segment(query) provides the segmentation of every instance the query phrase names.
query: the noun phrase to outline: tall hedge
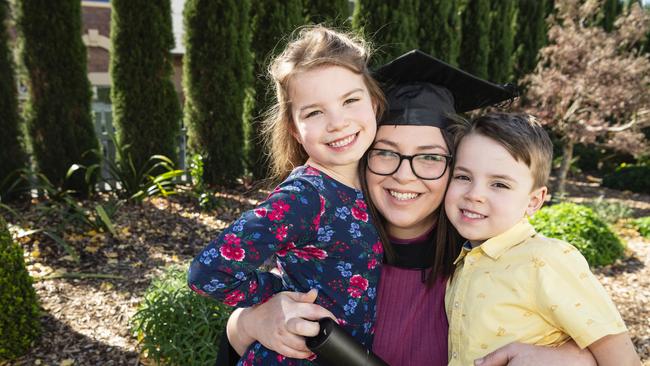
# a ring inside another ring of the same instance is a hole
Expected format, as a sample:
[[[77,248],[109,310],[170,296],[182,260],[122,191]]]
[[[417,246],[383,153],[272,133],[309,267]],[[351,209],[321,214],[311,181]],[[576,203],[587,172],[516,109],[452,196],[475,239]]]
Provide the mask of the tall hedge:
[[[525,75],[533,71],[537,63],[538,51],[545,45],[546,41],[547,25],[545,21],[549,5],[547,0],[518,0],[517,22],[515,38],[515,61],[514,70],[515,76],[518,80]]]
[[[513,54],[517,7],[516,0],[500,0],[491,2],[490,23],[490,51],[488,61],[488,79],[498,82],[506,82],[511,80],[513,75]]]
[[[307,23],[311,23],[318,24],[322,23],[331,26],[340,27],[346,23],[350,14],[350,5],[349,0],[304,0],[304,11]]]
[[[184,14],[186,52],[184,59],[184,86],[186,99],[184,120],[188,129],[190,146],[196,152],[202,155],[204,164],[204,181],[209,184],[231,184],[244,173],[243,157],[244,149],[243,123],[244,103],[251,76],[249,0],[188,0],[185,5]]]
[[[22,143],[22,134],[17,106],[17,95],[16,80],[14,74],[14,68],[13,57],[9,43],[6,25],[9,15],[9,4],[7,0],[0,0],[0,131],[3,131],[0,135],[0,200],[5,201],[8,199],[6,190],[13,179],[11,173],[26,166],[26,157]]]
[[[110,69],[113,85],[111,92],[115,125],[117,129],[117,140],[122,145],[130,144],[131,157],[136,167],[142,167],[153,154],[162,154],[176,161],[181,114],[179,101],[171,79],[173,71],[171,50],[174,46],[170,0],[111,0],[111,36],[112,48]]]
[[[365,36],[365,38],[371,40],[377,48],[372,62],[373,66],[381,65],[408,51],[419,47],[419,24],[418,20],[419,0],[356,0],[353,16],[353,28]]]
[[[623,4],[618,0],[604,0],[602,4],[602,17],[601,24],[606,31],[610,33],[613,29],[614,22],[620,14],[623,9]]]
[[[81,5],[79,1],[57,0],[16,0],[17,25],[22,37],[21,58],[27,72],[26,84],[29,90],[29,98],[24,107],[24,112],[38,169],[55,184],[59,185],[63,183],[69,167],[76,162],[87,165],[98,162],[93,154],[82,155],[87,151],[98,148],[98,141],[96,137],[90,111],[91,94],[86,65],[87,60],[86,49],[81,38]],[[68,187],[85,192],[87,187],[81,174],[77,174],[74,179],[68,182]]]
[[[0,310],[0,335],[0,364],[5,360],[10,360],[18,357],[26,353],[34,340],[38,337],[40,330],[39,317],[40,313],[36,294],[32,285],[33,281],[25,266],[22,249],[18,244],[14,243],[8,230],[6,222],[0,216]]]
[[[457,65],[461,39],[460,28],[460,19],[456,0],[420,0],[419,11],[419,48],[424,51],[444,61],[453,65]]]
[[[303,13],[303,0],[269,0],[257,4],[252,10],[253,17],[252,22],[252,49],[254,56],[253,72],[254,78],[253,86],[254,92],[254,98],[246,127],[247,155],[248,168],[255,179],[261,179],[266,177],[268,172],[267,154],[262,143],[261,126],[265,111],[274,103],[275,98],[272,87],[271,81],[268,77],[267,70],[270,60],[276,55],[282,51],[291,32],[304,22]],[[311,9],[323,9],[327,7],[325,2],[313,2]]]
[[[462,33],[461,50],[459,58],[459,66],[464,70],[479,77],[487,79],[492,79],[488,75],[488,62],[490,47],[490,40],[489,36],[490,32],[490,0],[468,0],[462,14]]]

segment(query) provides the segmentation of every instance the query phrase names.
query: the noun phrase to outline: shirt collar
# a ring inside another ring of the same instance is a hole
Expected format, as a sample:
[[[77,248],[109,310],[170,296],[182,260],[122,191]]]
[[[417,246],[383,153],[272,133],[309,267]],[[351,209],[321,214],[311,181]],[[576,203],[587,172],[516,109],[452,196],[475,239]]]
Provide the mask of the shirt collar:
[[[499,258],[505,251],[519,244],[528,238],[536,234],[535,230],[526,217],[521,220],[521,221],[503,233],[487,240],[478,247],[472,248],[468,241],[464,244],[458,258],[453,262],[456,264],[462,260],[467,254],[473,250],[480,250],[490,257],[495,260]]]

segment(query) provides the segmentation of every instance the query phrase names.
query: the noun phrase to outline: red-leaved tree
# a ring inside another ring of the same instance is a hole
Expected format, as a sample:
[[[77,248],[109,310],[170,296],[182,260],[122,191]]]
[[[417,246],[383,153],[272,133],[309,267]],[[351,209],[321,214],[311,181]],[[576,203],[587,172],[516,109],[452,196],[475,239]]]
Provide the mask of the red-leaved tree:
[[[529,112],[538,116],[561,138],[563,153],[558,179],[558,193],[563,195],[565,183],[572,159],[575,143],[602,145],[636,155],[649,151],[641,128],[650,125],[650,60],[647,54],[641,54],[636,46],[642,42],[650,25],[650,15],[635,3],[627,14],[621,15],[616,21],[612,32],[607,33],[598,25],[599,1],[559,0],[556,4],[556,15],[550,19],[549,44],[540,51],[540,60],[534,72],[524,79],[529,85],[527,97],[530,103]]]

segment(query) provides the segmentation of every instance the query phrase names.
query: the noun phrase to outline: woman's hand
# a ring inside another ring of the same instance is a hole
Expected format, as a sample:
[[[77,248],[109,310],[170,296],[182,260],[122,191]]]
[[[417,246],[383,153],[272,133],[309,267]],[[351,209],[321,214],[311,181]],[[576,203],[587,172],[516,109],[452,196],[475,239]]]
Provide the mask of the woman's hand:
[[[319,305],[313,304],[317,297],[317,290],[313,289],[307,293],[291,292],[280,292],[266,302],[251,308],[237,309],[229,319],[227,326],[228,339],[235,350],[241,355],[252,342],[256,340],[266,347],[287,357],[302,359],[309,357],[313,354],[306,346],[304,337],[315,336],[319,330],[318,320],[324,317],[335,319],[333,314]]]
[[[482,358],[475,360],[475,366],[527,366],[560,365],[597,366],[595,359],[588,349],[581,350],[574,341],[570,340],[561,346],[555,347],[536,346],[522,343],[511,343],[494,351]]]

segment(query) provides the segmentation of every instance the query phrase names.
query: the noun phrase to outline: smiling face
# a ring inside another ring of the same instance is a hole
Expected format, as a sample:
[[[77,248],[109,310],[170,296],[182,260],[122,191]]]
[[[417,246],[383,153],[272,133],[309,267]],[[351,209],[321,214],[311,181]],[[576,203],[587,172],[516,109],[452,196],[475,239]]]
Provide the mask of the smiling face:
[[[357,170],[358,162],[374,139],[376,128],[375,109],[370,95],[361,75],[339,66],[323,66],[296,74],[289,83],[289,95],[291,102],[291,114],[296,130],[294,136],[303,147],[309,156],[308,163],[347,184],[358,187]]]
[[[510,229],[526,215],[532,215],[543,203],[546,193],[546,187],[533,189],[533,178],[530,168],[524,163],[515,159],[504,147],[494,140],[482,135],[474,133],[463,138],[457,149],[452,177],[445,200],[446,213],[450,221],[460,234],[467,239],[475,246]]]
[[[435,223],[437,210],[441,204],[449,177],[449,170],[437,180],[422,180],[414,175],[408,161],[403,160],[397,171],[391,175],[387,176],[378,175],[366,170],[366,175],[370,197],[379,212],[386,220],[386,230],[393,237],[404,239],[411,239],[426,233]],[[449,154],[448,147],[439,128],[427,126],[387,126],[379,126],[373,148],[393,151],[403,155],[410,155],[426,153],[439,154]]]

